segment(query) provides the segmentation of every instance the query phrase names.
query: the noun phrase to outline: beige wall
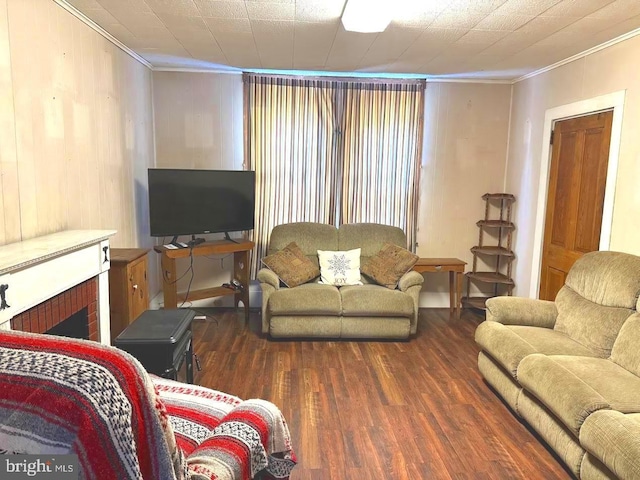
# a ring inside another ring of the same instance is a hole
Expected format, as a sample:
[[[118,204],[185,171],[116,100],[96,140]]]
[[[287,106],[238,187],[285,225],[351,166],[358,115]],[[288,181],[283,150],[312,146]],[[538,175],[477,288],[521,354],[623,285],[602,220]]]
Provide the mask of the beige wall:
[[[471,263],[470,248],[477,243],[478,230],[475,224],[484,214],[483,194],[490,191],[501,191],[503,187],[509,119],[511,85],[494,84],[429,83],[426,92],[425,136],[419,213],[418,254],[432,257],[460,257]],[[243,160],[242,83],[240,75],[194,73],[154,72],[154,105],[157,165],[161,167],[184,168],[218,168],[241,169]],[[194,261],[196,273],[192,289],[229,281],[231,260],[198,259]],[[448,277],[444,275],[427,275],[422,303],[426,306],[448,306]],[[186,290],[190,274],[179,282],[179,290]],[[178,268],[179,273],[186,271],[189,263],[183,262]]]
[[[538,183],[541,175],[547,175],[540,168],[543,140],[543,124],[546,110],[579,101],[622,90],[626,90],[618,170],[615,186],[615,198],[610,249],[640,254],[640,188],[640,137],[638,133],[640,122],[640,36],[630,39],[560,67],[515,84],[506,185],[518,198],[516,205],[516,221],[518,228],[516,235],[516,294],[529,295],[531,283],[534,229],[538,194]]]
[[[468,262],[467,270],[471,269],[472,255],[469,249],[478,243],[478,228],[475,223],[484,217],[484,201],[480,198],[485,192],[503,192],[510,106],[511,86],[501,84],[442,83],[428,82],[426,92],[425,125],[419,213],[418,247],[417,252],[422,257],[457,257]],[[446,274],[427,274],[421,297],[421,306],[448,306],[448,278]]]
[[[0,0],[0,166],[2,177],[0,196],[0,245],[66,229],[116,229],[118,233],[111,242],[114,247],[149,245],[146,199],[146,168],[153,164],[153,135],[150,70],[132,58],[53,2],[40,0]]]
[[[242,169],[243,157],[243,100],[242,77],[237,74],[162,72],[153,72],[154,106],[157,167],[215,169]]]
[[[244,153],[243,134],[243,92],[241,75],[233,74],[168,72],[153,72],[153,97],[157,167],[164,168],[226,169],[239,170],[243,168]],[[191,286],[192,290],[218,285],[231,280],[233,257],[229,255],[225,257],[195,257],[194,262],[194,278]],[[186,292],[191,276],[190,272],[178,282],[178,290]],[[177,268],[179,276],[189,268],[189,259],[178,260]],[[222,234],[200,235],[209,239],[222,238]],[[202,301],[197,305],[212,305],[212,301]],[[228,296],[226,305],[232,300]],[[155,301],[161,301],[161,295]]]

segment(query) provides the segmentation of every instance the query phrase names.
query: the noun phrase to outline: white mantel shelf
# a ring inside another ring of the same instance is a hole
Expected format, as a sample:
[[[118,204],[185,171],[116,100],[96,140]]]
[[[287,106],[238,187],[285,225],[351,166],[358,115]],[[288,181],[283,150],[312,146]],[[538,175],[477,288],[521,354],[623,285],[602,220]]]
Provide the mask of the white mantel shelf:
[[[0,247],[0,275],[22,269],[27,266],[39,263],[103,241],[116,234],[116,230],[68,230],[6,245]]]
[[[93,277],[97,278],[97,313],[99,342],[110,344],[108,272],[110,264],[109,238],[118,232],[114,230],[68,230],[2,246],[0,246],[0,283],[6,300],[0,309],[0,329],[10,329],[11,318]]]

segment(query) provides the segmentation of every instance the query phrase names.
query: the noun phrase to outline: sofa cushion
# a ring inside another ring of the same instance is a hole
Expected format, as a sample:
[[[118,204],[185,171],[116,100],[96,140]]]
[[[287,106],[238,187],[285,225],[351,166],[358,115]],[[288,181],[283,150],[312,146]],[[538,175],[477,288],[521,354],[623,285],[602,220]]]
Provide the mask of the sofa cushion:
[[[418,260],[419,257],[406,249],[390,243],[386,241],[382,248],[374,255],[367,260],[361,267],[362,273],[373,279],[376,283],[391,289],[395,289],[398,285],[400,278],[412,268]]]
[[[321,277],[321,283],[328,285],[335,285],[339,286],[348,285],[361,285],[360,264],[360,253],[361,249],[357,248],[349,251],[333,251],[317,250],[320,267]]]
[[[587,348],[573,340],[565,334],[552,329],[536,327],[515,325],[505,325],[497,322],[485,321],[476,328],[475,339],[482,349],[486,352],[516,378],[517,368],[521,361],[528,355],[539,353],[550,355],[555,354],[569,354],[587,356],[595,356],[596,354]]]
[[[613,409],[623,412],[640,412],[640,378],[607,359],[562,355],[551,356],[531,355],[524,359],[518,368],[518,379],[522,386],[555,413],[565,425],[577,434],[585,418],[598,409]]]
[[[398,290],[392,290],[378,285],[370,284],[365,285],[340,287],[340,292],[342,304],[342,311],[344,316],[402,317],[403,316],[410,317],[414,314],[414,306],[413,299],[405,293]]]
[[[273,292],[269,297],[267,305],[267,309],[270,315],[340,315],[342,310],[340,294],[337,288],[333,286],[314,283],[307,283],[294,288],[284,288]]]
[[[577,376],[553,360],[561,356],[552,357],[539,354],[532,354],[523,359],[518,368],[518,380],[528,394],[534,397],[551,411],[556,419],[577,437],[580,428],[585,419],[594,411],[611,408],[607,399]],[[595,359],[604,362],[608,360]],[[585,357],[571,357],[575,358],[587,358]]]
[[[565,334],[591,350],[597,352],[597,356],[605,358],[609,356],[612,347],[620,329],[627,318],[634,312],[630,308],[606,306],[593,302],[577,293],[566,284],[559,292],[556,298],[556,303],[558,314],[554,329]]]
[[[295,242],[292,242],[283,249],[263,258],[262,262],[278,276],[284,284],[291,288],[307,282],[319,276],[321,272],[314,263],[306,257]]]
[[[590,357],[582,357],[561,355],[549,357],[592,388],[610,403],[611,408],[626,413],[640,412],[640,378],[610,360]]]
[[[610,359],[617,364],[636,375],[640,377],[640,314],[634,314],[626,320],[619,333],[612,350]]]

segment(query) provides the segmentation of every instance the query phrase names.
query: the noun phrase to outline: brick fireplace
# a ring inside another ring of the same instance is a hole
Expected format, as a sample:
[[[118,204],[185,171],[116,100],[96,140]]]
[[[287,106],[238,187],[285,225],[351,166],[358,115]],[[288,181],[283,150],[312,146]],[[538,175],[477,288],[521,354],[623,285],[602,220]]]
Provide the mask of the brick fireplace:
[[[95,341],[99,341],[98,330],[97,305],[97,281],[94,277],[71,288],[17,315],[11,319],[11,329],[34,333],[50,333],[53,328],[65,322],[75,321],[82,324],[82,328],[66,327],[65,332],[73,332],[67,335],[77,338],[86,338]]]
[[[71,230],[43,236],[0,247],[0,329],[9,329],[37,333],[47,333],[84,338],[110,344],[109,296],[108,273],[110,266],[109,238],[117,232],[100,230]]]

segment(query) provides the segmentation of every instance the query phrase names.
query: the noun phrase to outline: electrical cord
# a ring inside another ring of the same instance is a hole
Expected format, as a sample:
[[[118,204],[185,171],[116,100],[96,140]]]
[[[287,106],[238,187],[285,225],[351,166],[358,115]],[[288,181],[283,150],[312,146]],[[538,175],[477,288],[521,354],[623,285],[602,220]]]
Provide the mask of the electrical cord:
[[[172,281],[167,278],[166,275],[167,272],[163,269],[162,272],[164,282],[169,285],[172,285],[176,283],[184,277],[192,268],[192,266],[191,266],[187,268],[183,274],[174,280]]]
[[[166,276],[166,270],[162,269],[162,274],[164,283],[170,285],[176,284],[180,280],[191,270],[192,276],[189,283],[189,288],[190,288],[194,273],[193,268],[193,246],[190,246],[190,265],[185,271],[185,272],[174,280],[173,281],[169,280]],[[166,244],[166,237],[162,237],[162,245]],[[185,300],[181,306],[187,301]]]
[[[194,260],[193,249],[193,245],[189,247],[190,249],[189,255],[190,257],[190,265],[187,271],[191,270],[191,276],[189,281],[185,298],[179,308],[182,308],[185,304],[187,302],[191,287],[194,277],[194,271],[193,264]]]

